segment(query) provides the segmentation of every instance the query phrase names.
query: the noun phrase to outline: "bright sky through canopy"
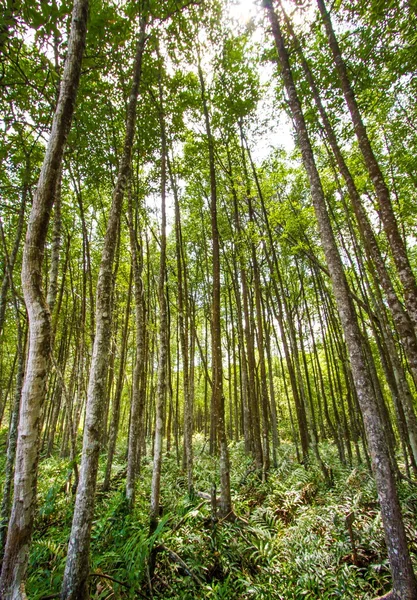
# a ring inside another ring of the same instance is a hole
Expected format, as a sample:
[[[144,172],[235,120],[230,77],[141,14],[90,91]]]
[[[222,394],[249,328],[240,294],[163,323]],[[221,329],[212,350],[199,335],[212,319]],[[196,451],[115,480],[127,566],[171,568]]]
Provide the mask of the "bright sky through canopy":
[[[230,16],[238,21],[242,24],[248,23],[260,10],[260,6],[256,4],[253,0],[239,0],[230,5]]]

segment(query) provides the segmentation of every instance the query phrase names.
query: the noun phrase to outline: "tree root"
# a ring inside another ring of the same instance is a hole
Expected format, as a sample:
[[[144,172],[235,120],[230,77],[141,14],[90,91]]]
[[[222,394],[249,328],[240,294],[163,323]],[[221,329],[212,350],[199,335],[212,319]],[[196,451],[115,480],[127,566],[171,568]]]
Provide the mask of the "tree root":
[[[196,496],[205,500],[210,501],[212,500],[212,498],[210,494],[205,492],[196,491],[195,494]],[[219,504],[220,502],[220,496],[217,496],[216,499],[216,504]]]
[[[177,531],[186,519],[188,515],[188,511],[180,520],[180,521],[173,526],[171,530],[172,532]],[[203,500],[198,506],[192,509],[193,510],[200,510],[205,503],[205,500]]]
[[[106,579],[116,583],[124,587],[129,589],[130,587],[129,585],[108,575],[101,573],[91,573],[90,572],[89,577],[94,577]]]
[[[99,573],[95,572],[96,573],[90,573],[87,577],[92,577],[105,579],[111,581],[128,589],[131,587],[129,585],[111,576],[107,575],[103,573]],[[45,596],[40,599],[43,600],[52,600],[56,598],[60,598],[61,593],[57,593]],[[147,598],[140,591],[136,590],[134,592],[144,598]]]
[[[201,587],[203,584],[202,580],[190,569],[180,556],[170,549],[164,545],[160,544],[155,548],[155,552],[160,552],[164,551],[168,553],[171,559],[175,562],[180,565],[183,570],[192,578],[197,585]]]

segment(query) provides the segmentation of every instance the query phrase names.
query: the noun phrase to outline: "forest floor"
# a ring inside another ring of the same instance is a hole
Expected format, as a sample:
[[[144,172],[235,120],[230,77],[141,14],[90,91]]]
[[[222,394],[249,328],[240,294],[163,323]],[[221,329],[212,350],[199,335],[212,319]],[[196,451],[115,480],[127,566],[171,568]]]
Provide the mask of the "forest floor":
[[[162,515],[157,531],[149,538],[149,495],[152,466],[150,459],[144,459],[138,487],[135,510],[129,515],[124,498],[125,457],[120,455],[115,458],[111,490],[107,493],[98,492],[92,536],[91,598],[114,599],[122,598],[211,599],[281,599],[290,600],[344,598],[371,599],[389,590],[390,580],[386,551],[374,484],[364,464],[352,467],[341,464],[334,445],[322,444],[320,448],[323,459],[331,470],[332,483],[326,483],[319,467],[313,463],[306,469],[296,461],[294,446],[283,442],[279,450],[278,467],[272,470],[264,483],[254,471],[241,443],[231,443],[231,476],[233,507],[238,518],[233,521],[213,519],[210,502],[197,496],[190,498],[186,489],[186,479],[174,455],[164,458],[161,489]],[[41,459],[38,493],[38,510],[30,559],[27,591],[30,599],[37,600],[58,594],[62,578],[71,523],[74,497],[66,484],[71,467],[68,461],[57,457]],[[203,438],[196,435],[194,447],[195,459],[195,489],[209,494],[217,478],[217,460],[207,455]],[[417,487],[405,483],[400,483],[400,493],[413,559],[417,563]],[[156,559],[152,580],[149,571],[149,557],[153,551]],[[103,455],[99,480],[103,476],[105,459]],[[5,445],[4,431],[0,443]]]

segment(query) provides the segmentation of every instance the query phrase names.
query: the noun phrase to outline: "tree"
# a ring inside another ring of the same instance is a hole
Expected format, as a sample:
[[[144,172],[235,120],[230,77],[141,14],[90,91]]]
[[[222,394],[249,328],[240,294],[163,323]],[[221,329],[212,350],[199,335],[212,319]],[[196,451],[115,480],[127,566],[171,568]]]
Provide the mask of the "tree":
[[[200,63],[198,69],[207,139],[209,158],[211,235],[212,249],[212,321],[211,325],[212,343],[212,410],[216,420],[217,434],[220,447],[220,471],[221,485],[220,508],[223,517],[230,515],[232,511],[230,488],[230,465],[226,434],[222,363],[220,297],[220,249],[217,216],[217,190],[214,151],[214,140],[212,135],[204,79]]]
[[[158,367],[155,414],[154,457],[150,507],[150,534],[154,532],[157,526],[159,514],[160,488],[162,461],[162,450],[165,408],[166,404],[168,372],[167,374],[169,345],[168,330],[168,305],[166,280],[167,276],[166,253],[166,205],[167,183],[167,145],[164,109],[164,102],[161,75],[162,68],[160,56],[158,54],[158,78],[159,104],[158,108],[161,140],[161,221],[160,254],[158,285],[159,317],[159,334]]]
[[[19,425],[16,454],[13,503],[2,567],[0,586],[0,597],[5,598],[25,598],[25,577],[35,509],[41,409],[45,398],[46,386],[50,363],[51,332],[50,313],[42,290],[42,270],[45,241],[52,207],[60,174],[63,154],[72,120],[81,70],[81,63],[85,45],[88,7],[88,0],[74,1],[67,56],[60,86],[60,91],[55,111],[49,140],[29,220],[22,266],[22,282],[26,306],[29,317],[29,351],[20,407]]]

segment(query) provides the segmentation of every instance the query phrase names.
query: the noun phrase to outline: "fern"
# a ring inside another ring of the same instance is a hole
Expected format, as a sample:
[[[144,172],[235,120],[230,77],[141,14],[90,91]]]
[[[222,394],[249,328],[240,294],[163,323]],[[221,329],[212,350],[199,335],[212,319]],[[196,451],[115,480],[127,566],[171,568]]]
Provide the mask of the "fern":
[[[64,544],[56,542],[47,539],[45,540],[38,540],[34,542],[33,547],[33,551],[44,549],[48,550],[48,551],[52,557],[64,558],[66,555],[66,547]]]
[[[268,507],[264,508],[259,506],[254,512],[251,517],[251,521],[255,524],[258,531],[261,530],[264,535],[268,535],[270,537],[277,534],[278,532],[282,530],[282,524],[278,516],[274,513],[272,509]]]

